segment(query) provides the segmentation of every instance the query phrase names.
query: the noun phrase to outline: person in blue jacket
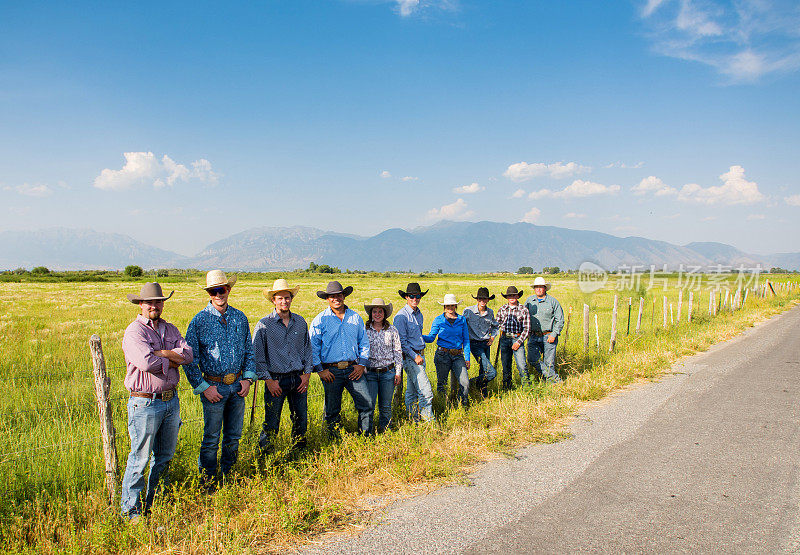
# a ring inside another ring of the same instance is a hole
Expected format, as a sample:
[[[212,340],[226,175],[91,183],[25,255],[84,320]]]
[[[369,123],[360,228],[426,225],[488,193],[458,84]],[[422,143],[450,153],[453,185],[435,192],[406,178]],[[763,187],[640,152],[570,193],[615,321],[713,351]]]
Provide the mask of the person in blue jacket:
[[[445,312],[434,319],[430,333],[422,336],[425,342],[430,344],[437,339],[437,347],[434,358],[437,376],[437,392],[446,393],[448,376],[452,373],[453,381],[458,383],[458,395],[464,407],[469,407],[469,381],[468,370],[470,366],[470,351],[469,334],[466,320],[456,312],[459,302],[454,294],[445,294],[442,304]]]

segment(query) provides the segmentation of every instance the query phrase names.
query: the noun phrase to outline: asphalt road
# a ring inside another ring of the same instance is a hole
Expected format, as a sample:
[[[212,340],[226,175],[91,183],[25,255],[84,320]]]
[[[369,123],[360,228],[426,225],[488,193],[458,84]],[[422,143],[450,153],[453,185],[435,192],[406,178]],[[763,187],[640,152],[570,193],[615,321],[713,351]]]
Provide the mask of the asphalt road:
[[[751,329],[736,338],[683,361],[658,383],[634,386],[602,402],[590,405],[571,425],[572,439],[553,444],[535,445],[521,450],[517,459],[488,462],[469,477],[470,484],[448,487],[392,505],[357,537],[335,537],[314,548],[322,552],[362,553],[667,552],[800,552],[800,306]]]

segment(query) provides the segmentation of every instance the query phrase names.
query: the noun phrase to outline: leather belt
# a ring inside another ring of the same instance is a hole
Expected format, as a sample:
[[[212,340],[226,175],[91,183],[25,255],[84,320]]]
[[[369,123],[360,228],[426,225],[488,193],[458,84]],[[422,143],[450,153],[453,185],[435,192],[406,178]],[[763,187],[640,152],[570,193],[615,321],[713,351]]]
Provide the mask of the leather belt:
[[[448,354],[453,355],[462,355],[463,353],[463,348],[455,349],[450,349],[443,347],[438,347],[438,349]]]
[[[145,398],[156,400],[160,400],[167,401],[171,400],[176,394],[176,389],[172,388],[174,389],[164,391],[157,393],[138,392],[132,391],[130,392],[130,396],[134,397]]]
[[[228,385],[232,384],[241,377],[242,373],[241,371],[235,374],[231,373],[226,374],[223,376],[216,376],[205,374],[203,376],[205,380],[216,383],[222,383]]]
[[[548,334],[552,332],[552,330],[546,330],[542,331],[532,331],[531,334],[532,335],[540,337]]]
[[[395,369],[395,365],[394,363],[387,366],[381,367],[368,367],[367,370],[370,371],[379,373],[383,373],[389,371],[391,371]]]
[[[349,367],[357,364],[356,361],[338,361],[340,362],[326,363],[322,363],[322,367],[325,369],[334,368],[341,369],[345,369]]]

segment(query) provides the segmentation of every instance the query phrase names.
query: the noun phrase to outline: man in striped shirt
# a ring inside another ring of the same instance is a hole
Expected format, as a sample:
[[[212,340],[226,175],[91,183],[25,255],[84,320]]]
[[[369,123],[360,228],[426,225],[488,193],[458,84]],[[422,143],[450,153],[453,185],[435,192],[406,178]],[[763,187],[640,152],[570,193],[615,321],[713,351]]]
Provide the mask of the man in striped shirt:
[[[503,296],[508,302],[498,310],[497,319],[500,326],[501,334],[499,345],[503,374],[503,389],[511,389],[513,385],[513,377],[511,364],[512,356],[515,360],[519,372],[522,385],[526,385],[529,380],[525,355],[524,342],[530,334],[530,315],[527,307],[520,305],[519,300],[522,294],[522,290],[517,290],[516,286],[509,286]]]

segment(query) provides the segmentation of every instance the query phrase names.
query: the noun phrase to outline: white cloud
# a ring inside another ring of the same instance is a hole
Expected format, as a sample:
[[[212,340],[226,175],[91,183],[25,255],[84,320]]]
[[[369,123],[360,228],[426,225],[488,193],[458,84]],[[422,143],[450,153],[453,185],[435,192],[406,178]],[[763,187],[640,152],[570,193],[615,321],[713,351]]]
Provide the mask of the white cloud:
[[[766,197],[759,191],[757,183],[746,180],[743,166],[730,166],[729,171],[719,176],[724,185],[704,188],[695,183],[686,184],[680,190],[678,199],[682,201],[699,203],[708,205],[717,204],[733,205],[738,204],[752,204],[764,201]]]
[[[633,187],[634,194],[640,196],[647,194],[649,192],[653,192],[655,196],[663,196],[677,194],[678,190],[665,184],[661,179],[654,176],[650,176],[641,180],[640,183]]]
[[[559,162],[549,164],[543,163],[535,163],[519,162],[509,166],[503,175],[513,181],[518,182],[526,181],[536,177],[549,177],[558,179],[570,177],[574,175],[591,171],[591,167],[584,166],[574,162],[565,163]]]
[[[453,188],[452,191],[459,194],[473,194],[485,190],[485,187],[481,186],[476,182],[470,183],[472,184]]]
[[[784,200],[788,205],[793,206],[800,206],[800,194],[796,194],[786,197],[784,197]]]
[[[586,217],[586,214],[582,213],[569,212],[563,217],[570,219],[582,219]]]
[[[533,223],[537,221],[541,214],[541,210],[536,207],[532,207],[529,211],[524,214],[521,220],[522,222]]]
[[[401,178],[401,181],[406,182],[413,181],[417,181],[418,179],[418,177],[409,176],[405,176]]]
[[[387,170],[383,170],[380,174],[379,173],[380,177],[385,179],[393,177],[392,176],[392,174]]]
[[[552,198],[560,198],[564,199],[575,198],[580,198],[598,195],[612,195],[620,192],[620,187],[617,185],[606,186],[595,182],[580,180],[575,180],[573,183],[561,190],[542,189],[529,193],[529,199]]]
[[[518,188],[511,196],[511,198],[522,198],[525,196],[526,192],[523,188]]]
[[[735,82],[752,82],[767,74],[792,72],[800,68],[800,13],[796,0],[742,0],[734,2],[719,0],[645,0],[639,13],[647,25],[656,51],[664,55],[708,65]]]
[[[458,9],[458,4],[457,0],[391,0],[395,5],[397,12],[403,17],[408,17],[425,9],[438,9],[444,11],[454,11]]]
[[[642,168],[644,164],[643,160],[634,164],[628,164],[621,162],[612,162],[602,167],[605,169],[613,168],[630,169],[637,169]]]
[[[750,221],[761,220],[765,220],[766,216],[763,214],[749,214],[746,219]]]
[[[475,215],[474,211],[468,209],[468,205],[462,198],[458,198],[455,202],[447,205],[445,205],[438,209],[434,208],[428,211],[426,216],[430,220],[444,219],[451,220],[461,220],[466,219]]]
[[[52,195],[53,191],[47,184],[39,184],[33,185],[26,183],[21,185],[12,187],[8,186],[4,187],[4,190],[13,191],[24,196],[43,198]]]
[[[396,0],[397,5],[400,15],[405,17],[410,15],[418,8],[419,4],[419,0]]]
[[[178,182],[198,182],[208,186],[214,186],[218,184],[219,174],[213,171],[210,161],[202,158],[191,163],[191,170],[184,165],[176,162],[165,154],[159,161],[152,152],[128,152],[123,154],[127,163],[119,170],[105,169],[94,179],[94,186],[99,189],[110,190],[124,190],[141,185],[151,185],[155,188],[171,187]]]

